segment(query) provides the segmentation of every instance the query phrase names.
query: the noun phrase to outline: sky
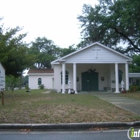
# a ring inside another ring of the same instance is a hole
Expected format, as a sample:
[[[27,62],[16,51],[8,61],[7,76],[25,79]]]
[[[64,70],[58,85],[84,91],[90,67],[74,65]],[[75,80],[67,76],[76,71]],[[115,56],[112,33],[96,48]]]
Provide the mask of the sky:
[[[91,4],[93,7],[98,0],[0,0],[1,7],[0,8],[0,17],[3,17],[3,19],[0,23],[4,23],[4,27],[8,27],[15,28],[16,26],[23,27],[21,33],[28,33],[24,40],[27,44],[28,43],[35,40],[38,37],[45,37],[48,39],[52,40],[55,44],[56,45],[63,48],[67,48],[71,45],[75,44],[75,45],[79,43],[81,39],[80,31],[81,31],[80,27],[80,23],[78,19],[77,20],[77,16],[82,14],[82,10],[83,4]]]

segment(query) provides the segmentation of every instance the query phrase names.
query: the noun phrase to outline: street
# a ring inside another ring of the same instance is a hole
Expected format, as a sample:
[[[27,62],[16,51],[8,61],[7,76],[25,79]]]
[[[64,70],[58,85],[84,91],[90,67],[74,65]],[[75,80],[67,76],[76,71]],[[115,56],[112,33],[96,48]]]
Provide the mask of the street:
[[[54,132],[54,131],[50,132],[46,131],[48,132],[42,131],[44,132],[38,131],[28,132],[10,131],[0,131],[0,140],[121,140],[128,140],[127,135],[127,130],[109,130],[107,131],[74,131],[76,132],[70,131],[64,131],[62,132],[58,131]]]

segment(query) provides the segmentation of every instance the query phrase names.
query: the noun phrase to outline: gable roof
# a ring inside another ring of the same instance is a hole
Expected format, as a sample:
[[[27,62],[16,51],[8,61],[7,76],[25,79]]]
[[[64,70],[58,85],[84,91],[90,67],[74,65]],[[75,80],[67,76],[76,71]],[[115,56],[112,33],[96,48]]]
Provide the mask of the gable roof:
[[[105,48],[105,49],[110,51],[126,59],[128,59],[128,61],[132,61],[132,58],[129,57],[123,54],[108,47],[98,42],[94,42],[96,43],[93,43],[87,46],[76,51],[65,56],[55,60],[51,62],[51,64],[55,64],[59,62],[59,61],[63,62],[61,61],[65,61],[65,59],[76,54],[85,50],[96,45],[101,46],[99,47]]]
[[[27,72],[30,74],[31,73],[54,73],[54,70],[52,69],[31,69]]]

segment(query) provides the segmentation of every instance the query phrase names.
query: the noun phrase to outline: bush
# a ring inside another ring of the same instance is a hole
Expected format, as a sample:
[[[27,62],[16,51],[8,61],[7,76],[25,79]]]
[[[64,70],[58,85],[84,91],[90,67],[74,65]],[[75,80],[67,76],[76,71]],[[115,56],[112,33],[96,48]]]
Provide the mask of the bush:
[[[30,90],[29,86],[27,84],[25,87],[26,90]]]
[[[131,85],[130,87],[130,91],[133,92],[134,92],[138,91],[139,87],[135,85]]]
[[[43,84],[39,86],[39,89],[44,89],[45,88],[44,84]]]

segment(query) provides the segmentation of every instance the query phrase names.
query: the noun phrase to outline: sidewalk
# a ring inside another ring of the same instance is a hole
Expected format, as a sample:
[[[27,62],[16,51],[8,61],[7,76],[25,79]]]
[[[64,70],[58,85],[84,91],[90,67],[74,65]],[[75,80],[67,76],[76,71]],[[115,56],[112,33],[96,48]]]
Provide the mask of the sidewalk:
[[[107,93],[93,93],[93,95],[101,99],[111,103],[121,108],[136,114],[140,115],[140,101],[138,100],[125,97],[120,96],[120,94],[114,93],[109,93],[105,92]]]

